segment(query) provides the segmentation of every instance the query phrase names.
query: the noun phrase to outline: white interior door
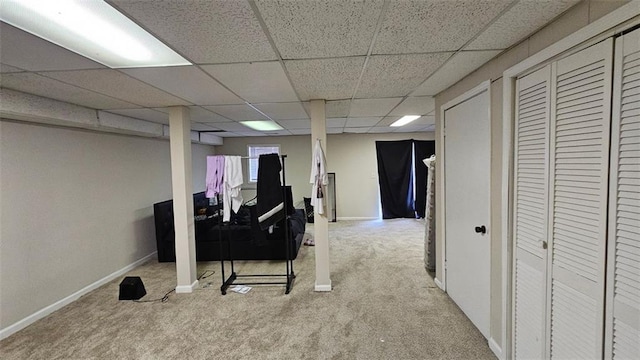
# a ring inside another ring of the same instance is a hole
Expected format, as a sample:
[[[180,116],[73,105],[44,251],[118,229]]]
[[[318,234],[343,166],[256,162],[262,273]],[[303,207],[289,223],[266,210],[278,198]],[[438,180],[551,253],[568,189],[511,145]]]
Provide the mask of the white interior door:
[[[640,29],[617,38],[615,57],[610,184],[609,235],[606,330],[605,343],[605,359],[628,359],[640,357]]]
[[[514,227],[513,236],[514,240],[513,329],[514,354],[516,359],[539,359],[544,357],[546,345],[545,337],[546,297],[547,238],[549,142],[551,65],[549,65],[530,74],[518,79],[516,87],[516,119],[514,137]]]
[[[444,161],[445,207],[445,253],[446,288],[449,295],[458,305],[485,337],[489,338],[490,322],[490,237],[489,233],[490,207],[490,122],[489,111],[490,101],[488,88],[474,96],[445,110],[444,115],[445,147]],[[486,233],[476,232],[476,227],[483,227]]]

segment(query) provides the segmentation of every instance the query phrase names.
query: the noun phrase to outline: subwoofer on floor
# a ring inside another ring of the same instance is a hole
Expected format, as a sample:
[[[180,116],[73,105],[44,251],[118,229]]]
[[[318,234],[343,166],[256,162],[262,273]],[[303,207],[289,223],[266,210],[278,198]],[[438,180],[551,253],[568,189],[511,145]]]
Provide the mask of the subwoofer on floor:
[[[146,291],[144,287],[143,283],[140,277],[125,277],[119,286],[119,300],[137,300],[141,298],[146,295]]]

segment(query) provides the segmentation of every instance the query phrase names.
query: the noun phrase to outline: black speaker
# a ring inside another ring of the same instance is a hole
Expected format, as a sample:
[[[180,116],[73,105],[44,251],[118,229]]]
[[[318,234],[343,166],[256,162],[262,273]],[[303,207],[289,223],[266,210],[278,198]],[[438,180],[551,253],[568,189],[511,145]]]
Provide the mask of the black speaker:
[[[144,287],[143,283],[140,277],[125,277],[119,286],[119,300],[137,300],[141,298],[146,295],[146,291]]]

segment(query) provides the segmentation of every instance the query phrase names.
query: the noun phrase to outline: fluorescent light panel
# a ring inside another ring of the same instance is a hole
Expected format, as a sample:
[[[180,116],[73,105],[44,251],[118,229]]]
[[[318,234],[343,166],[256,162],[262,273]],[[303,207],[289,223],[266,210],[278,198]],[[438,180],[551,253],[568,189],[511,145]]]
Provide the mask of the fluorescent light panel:
[[[0,20],[112,68],[190,65],[188,61],[161,42],[104,1],[100,0],[0,0]]]
[[[406,115],[396,121],[389,126],[394,127],[400,127],[405,125],[421,117],[419,116],[421,115]]]
[[[242,124],[252,129],[260,131],[271,131],[282,130],[283,128],[276,123],[272,121],[241,121]]]

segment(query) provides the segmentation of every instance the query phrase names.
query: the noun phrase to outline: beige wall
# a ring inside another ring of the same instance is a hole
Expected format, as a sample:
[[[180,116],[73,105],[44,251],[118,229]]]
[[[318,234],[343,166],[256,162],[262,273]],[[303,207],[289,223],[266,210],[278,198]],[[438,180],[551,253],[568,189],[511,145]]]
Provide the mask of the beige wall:
[[[375,150],[375,140],[402,140],[406,139],[427,140],[434,140],[433,133],[423,133],[365,134],[341,134],[327,135],[327,145],[325,149],[328,171],[336,173],[336,190],[337,214],[338,218],[379,218],[380,214],[376,155]],[[294,204],[301,202],[303,197],[309,197],[311,186],[309,182],[311,155],[311,136],[268,137],[226,138],[223,145],[216,147],[218,154],[247,156],[247,144],[280,144],[282,154],[287,154],[286,170],[287,174],[287,183],[292,185]],[[248,191],[244,193],[245,199],[255,196],[255,191]],[[247,178],[245,165],[245,180]]]
[[[153,203],[171,198],[171,176],[169,141],[50,127],[2,120],[0,124],[0,212],[0,328],[5,328],[156,251],[153,211]],[[206,155],[215,153],[212,146],[193,145],[194,191],[204,189]]]
[[[502,346],[502,296],[501,292],[502,272],[501,224],[502,216],[501,209],[502,169],[502,74],[505,70],[614,10],[629,1],[587,1],[580,3],[547,26],[486,64],[446,90],[437,95],[435,100],[436,108],[436,139],[438,139],[441,129],[440,109],[442,105],[459,96],[486,80],[491,80],[491,188],[491,280],[491,336],[498,346]],[[442,258],[438,258],[437,262],[436,277],[441,279],[444,271]],[[437,247],[441,248],[443,239],[442,229],[437,228]],[[442,193],[437,193],[436,198],[436,204],[442,204]],[[436,181],[441,181],[442,171],[438,171]],[[441,144],[437,144],[436,148],[440,148]]]
[[[275,137],[255,137],[225,138],[222,146],[216,146],[216,153],[224,155],[233,155],[248,156],[248,145],[279,145],[281,154],[287,154],[285,165],[287,184],[292,186],[294,205],[302,201],[303,196],[308,196],[307,192],[311,189],[309,183],[311,151],[309,147],[309,136],[299,136]],[[248,170],[247,161],[243,159],[243,178],[245,182],[243,186],[243,197],[245,201],[249,200],[256,196],[256,183],[248,183]]]

